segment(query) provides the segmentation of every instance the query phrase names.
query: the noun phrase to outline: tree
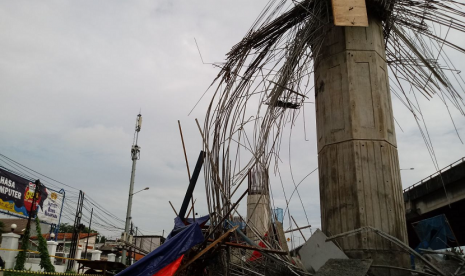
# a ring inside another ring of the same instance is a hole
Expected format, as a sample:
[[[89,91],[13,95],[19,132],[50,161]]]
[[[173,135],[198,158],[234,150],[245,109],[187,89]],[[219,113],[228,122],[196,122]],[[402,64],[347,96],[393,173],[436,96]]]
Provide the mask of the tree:
[[[55,268],[51,262],[47,246],[47,243],[44,237],[42,236],[41,231],[40,222],[38,218],[38,216],[36,216],[36,231],[38,234],[38,250],[40,255],[40,259],[41,259],[39,264],[42,269],[46,272],[55,272]]]
[[[67,223],[61,223],[59,226],[59,233],[73,233],[74,231],[74,226]],[[83,231],[82,229],[81,232],[82,233],[89,233],[89,231],[88,227],[84,227]],[[95,230],[92,230],[91,228],[91,233],[99,233]]]
[[[18,254],[16,258],[16,261],[14,269],[17,270],[21,270],[21,271],[25,269],[26,253],[28,249],[30,234],[30,224],[28,224],[23,235],[21,243],[21,250]]]
[[[97,236],[96,243],[105,243],[106,239],[106,237],[104,236]]]

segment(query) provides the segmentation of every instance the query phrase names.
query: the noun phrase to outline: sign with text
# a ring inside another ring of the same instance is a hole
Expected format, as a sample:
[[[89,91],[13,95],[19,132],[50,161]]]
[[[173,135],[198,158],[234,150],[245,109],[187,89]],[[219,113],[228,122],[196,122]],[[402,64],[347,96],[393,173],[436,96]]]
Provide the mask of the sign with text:
[[[37,210],[37,214],[40,220],[52,224],[58,224],[64,195],[48,189],[43,185],[34,203],[33,201],[36,184],[26,179],[1,168],[0,169],[0,209],[27,218],[31,210]]]

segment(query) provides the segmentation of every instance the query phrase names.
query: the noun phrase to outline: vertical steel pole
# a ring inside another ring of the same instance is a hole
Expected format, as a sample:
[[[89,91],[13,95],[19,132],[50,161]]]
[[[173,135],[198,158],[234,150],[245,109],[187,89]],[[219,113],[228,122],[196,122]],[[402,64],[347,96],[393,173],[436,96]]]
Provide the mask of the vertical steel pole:
[[[127,211],[126,222],[125,227],[126,239],[128,238],[128,234],[130,226],[131,218],[132,204],[133,194],[134,182],[137,158],[134,153],[135,152],[133,149],[133,161],[132,168],[130,185],[128,202]],[[127,251],[124,247],[122,253],[122,263],[126,265],[126,257]]]
[[[61,203],[60,214],[59,218],[58,225],[55,229],[55,237],[54,241],[58,241],[57,240],[58,235],[61,222],[62,213],[63,209],[63,206],[66,194],[64,189],[62,189],[58,192],[63,194],[62,202]]]
[[[84,256],[84,258],[87,258],[87,253],[89,238],[91,231],[91,226],[93,214],[93,207],[91,210],[90,222],[89,223],[88,234],[86,242],[86,246]]]
[[[136,167],[136,162],[140,156],[140,148],[137,144],[138,140],[138,135],[141,129],[142,117],[140,113],[137,117],[136,122],[135,134],[132,148],[131,149],[132,167],[130,183],[128,202],[127,212],[126,219],[124,235],[125,241],[127,241],[131,218],[132,201],[135,175]],[[126,257],[127,251],[125,244],[122,251],[122,255],[121,262],[126,265]]]

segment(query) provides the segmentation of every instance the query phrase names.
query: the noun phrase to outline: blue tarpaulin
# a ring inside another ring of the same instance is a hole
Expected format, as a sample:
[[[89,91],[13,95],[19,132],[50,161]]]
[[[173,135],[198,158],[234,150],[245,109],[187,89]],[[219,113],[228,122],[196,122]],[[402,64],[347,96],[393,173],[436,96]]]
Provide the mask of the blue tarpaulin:
[[[430,248],[436,250],[448,248],[450,243],[456,243],[455,238],[444,214],[438,216],[434,217],[423,220],[414,225],[415,232],[416,232],[421,242],[419,246],[421,248]]]
[[[455,237],[447,221],[447,217],[443,214],[441,215],[419,221],[416,225],[412,225],[420,240],[420,244],[414,249],[419,253],[421,253],[420,249],[429,249],[438,250],[448,248],[450,243],[456,243]],[[415,267],[414,255],[411,255],[411,264],[412,268],[416,268]]]
[[[199,225],[197,222],[188,226],[183,230],[168,240],[159,247],[134,264],[122,271],[116,276],[151,276],[174,262],[187,251],[194,246],[204,241],[204,238]]]
[[[169,239],[173,237],[182,231],[187,227],[189,227],[183,222],[179,216],[177,217],[176,217],[174,221],[175,225],[174,228],[170,234],[168,235],[167,239]],[[210,218],[209,215],[205,215],[207,216],[200,217],[195,219],[195,222],[195,223],[200,225],[201,226],[203,226],[209,219]],[[188,225],[193,224],[194,222],[194,220],[191,218],[186,218],[185,221],[187,224]]]

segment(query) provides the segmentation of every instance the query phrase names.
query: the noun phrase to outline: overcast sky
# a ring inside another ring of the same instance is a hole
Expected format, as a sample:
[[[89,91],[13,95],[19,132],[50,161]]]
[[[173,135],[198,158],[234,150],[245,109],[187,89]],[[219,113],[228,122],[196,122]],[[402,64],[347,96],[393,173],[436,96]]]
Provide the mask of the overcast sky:
[[[187,115],[218,73],[218,69],[201,62],[194,39],[196,39],[205,62],[221,62],[230,48],[242,38],[265,5],[266,1],[15,1],[3,0],[0,6],[0,153],[43,174],[75,188],[63,187],[67,190],[69,201],[68,215],[74,211],[77,190],[81,190],[117,217],[125,219],[131,167],[130,149],[132,144],[136,115],[142,110],[143,123],[139,139],[141,158],[137,164],[135,192],[147,186],[151,188],[134,196],[132,220],[146,234],[164,234],[172,229],[174,216],[168,200],[179,210],[187,185],[187,176],[177,122],[181,119],[191,171],[203,144],[193,119],[198,118],[202,122],[211,94],[207,94],[191,115]],[[395,116],[403,130],[396,128],[401,168],[416,168],[401,171],[403,186],[407,187],[436,171],[412,115],[393,97]],[[465,146],[460,142],[444,105],[436,98],[430,101],[420,98],[421,103],[440,167],[444,167],[465,155]],[[293,136],[291,152],[293,173],[297,182],[317,167],[314,106],[309,103],[306,107],[307,142],[302,129]],[[302,183],[300,191],[308,222],[299,200],[294,196],[290,209],[300,226],[311,224],[316,228],[320,226],[318,178],[315,172]],[[206,214],[204,183],[201,177],[194,195],[197,199],[196,210],[201,215]],[[278,181],[272,180],[275,206],[285,207],[283,191]],[[451,107],[451,112],[461,137],[465,138],[465,118]],[[293,188],[287,164],[283,164],[285,190],[289,196]],[[465,58],[452,52],[456,67],[465,71]],[[121,229],[106,230],[100,229],[106,236],[120,236]],[[123,227],[123,223],[107,218],[114,226]],[[0,165],[6,165],[0,157]]]

